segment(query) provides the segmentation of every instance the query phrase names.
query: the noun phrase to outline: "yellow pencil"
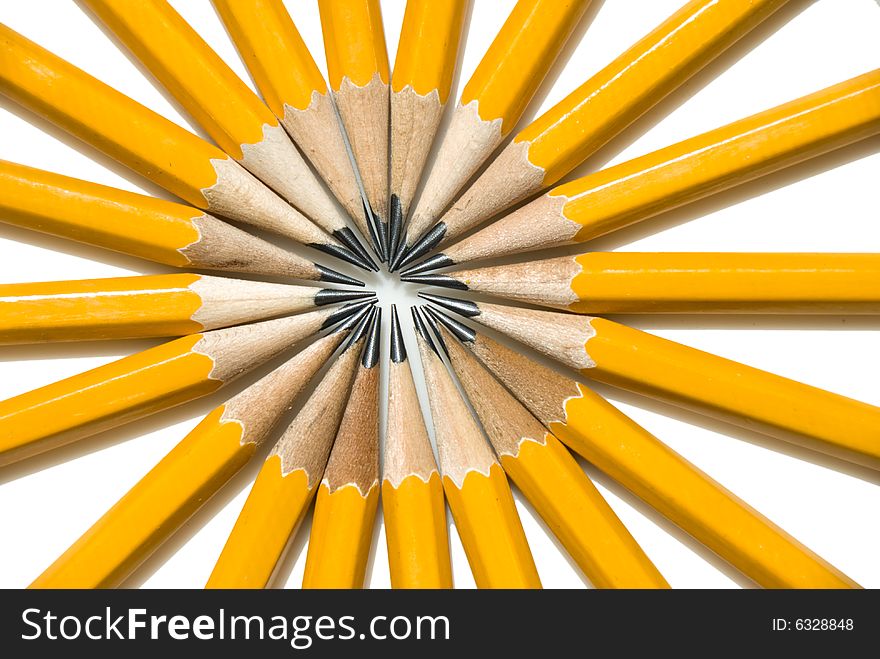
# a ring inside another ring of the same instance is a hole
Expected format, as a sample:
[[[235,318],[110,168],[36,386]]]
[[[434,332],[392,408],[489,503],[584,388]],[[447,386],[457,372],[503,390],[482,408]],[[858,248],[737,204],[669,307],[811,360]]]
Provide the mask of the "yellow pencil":
[[[0,92],[14,101],[198,208],[275,233],[340,257],[350,254],[346,248],[315,225],[221,150],[112,88],[5,26],[0,24]]]
[[[788,0],[690,0],[660,25],[570,94],[518,133],[484,172],[455,202],[440,220],[450,234],[460,235],[517,203],[554,184],[593,154],[615,136],[783,6]]]
[[[266,588],[275,572],[310,505],[323,474],[344,409],[369,321],[365,319],[352,334],[342,352],[267,457],[244,504],[243,508],[206,584],[206,588]]]
[[[443,487],[423,418],[405,348],[396,308],[392,304],[390,362],[389,366],[387,422],[383,465],[382,504],[390,574],[392,588],[452,588],[452,578]]]
[[[502,142],[515,126],[588,7],[591,0],[519,0],[464,88],[429,172],[422,192],[414,208],[403,244],[393,265],[394,270],[410,263],[424,252],[409,255],[411,244],[433,225],[483,163]]]
[[[350,395],[317,493],[302,585],[303,589],[328,588],[363,589],[379,496],[379,448],[378,444],[379,422],[379,366],[381,308],[374,314]]]
[[[790,253],[672,253],[594,252],[539,261],[467,270],[401,277],[406,281],[490,294],[494,296],[580,313],[789,313],[812,314],[880,314],[880,254]]]
[[[595,486],[561,443],[455,340],[445,327],[439,329],[453,369],[464,389],[505,471],[528,499],[593,585],[598,588],[669,588],[668,584]]]
[[[364,236],[371,235],[364,212],[363,201],[352,164],[347,152],[343,135],[324,79],[281,0],[252,0],[245,2],[234,0],[212,0],[263,98],[358,227]]]
[[[269,437],[277,422],[359,319],[355,315],[327,336],[317,341],[288,361],[214,410],[31,584],[31,588],[106,588],[117,587],[246,464]]]
[[[354,156],[369,206],[375,246],[382,261],[387,260],[389,101],[389,66],[379,0],[318,0],[330,86]]]
[[[880,408],[748,366],[628,327],[606,319],[470,302],[422,294],[426,298],[509,335],[591,378],[728,421],[810,449],[874,469],[880,468]]]
[[[540,588],[541,584],[527,540],[525,536],[505,474],[460,395],[440,356],[423,320],[413,308],[417,339],[429,392],[430,406],[443,476],[444,491],[477,586],[481,588]]]
[[[64,238],[172,266],[240,272],[358,285],[363,283],[253,236],[194,207],[93,183],[6,161],[0,160],[0,222]]]
[[[274,115],[166,0],[85,0],[85,4],[146,67],[221,148],[249,171],[293,205],[316,224],[362,257],[358,264],[368,268],[371,264],[365,251],[347,225],[345,215],[312,171]]]
[[[154,337],[185,335],[298,312],[319,306],[371,297],[373,293],[357,292],[233,279],[186,273],[99,279],[0,285],[0,345],[7,344]]]
[[[584,386],[439,313],[439,318],[484,365],[557,437],[569,447],[629,490],[759,585],[766,588],[854,588],[857,584],[637,424],[601,397]]]
[[[467,0],[448,0],[444,2],[434,2],[430,0],[407,0],[391,82],[391,154],[389,239],[390,259],[394,257],[408,212],[430,151],[450,92]]]
[[[842,83],[659,150],[556,187],[540,197],[408,270],[412,274],[436,267],[587,241],[700,199],[880,133],[880,68]],[[458,235],[440,231],[434,245],[443,246]]]
[[[358,310],[358,304],[338,310],[323,309],[295,316],[186,336],[0,402],[0,467],[87,437],[211,393],[323,328]]]

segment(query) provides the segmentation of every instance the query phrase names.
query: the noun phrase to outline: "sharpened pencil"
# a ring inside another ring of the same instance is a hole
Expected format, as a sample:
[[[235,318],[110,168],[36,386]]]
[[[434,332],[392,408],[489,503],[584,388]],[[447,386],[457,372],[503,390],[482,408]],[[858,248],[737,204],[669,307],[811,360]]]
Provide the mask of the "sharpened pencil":
[[[320,265],[254,236],[193,207],[0,160],[0,222],[91,245],[175,267],[188,267],[303,279],[363,286],[363,282]]]
[[[786,4],[787,0],[690,0],[659,26],[516,135],[480,176],[455,202],[439,221],[450,235],[459,235],[557,182],[645,113]]]
[[[505,471],[532,504],[592,584],[596,588],[669,588],[666,581],[592,482],[562,444],[485,369],[462,347],[449,331],[441,325],[438,330],[453,368],[475,411],[477,416]]]
[[[110,588],[120,586],[135,570],[243,467],[266,441],[282,416],[359,320],[357,314],[276,369],[215,409],[67,550],[31,584],[30,588]]]
[[[303,339],[357,311],[363,305],[353,305],[336,310],[324,309],[294,316],[196,334],[177,339],[0,402],[0,467],[136,420],[211,393],[290,348]]]
[[[880,254],[791,253],[672,253],[594,252],[539,261],[491,267],[402,277],[404,281],[483,293],[495,296],[578,313],[730,313],[807,314],[880,314]]]
[[[363,589],[379,498],[379,365],[381,309],[377,308],[374,314],[348,400],[316,497],[302,585],[304,589],[330,588],[345,589]]]
[[[375,294],[368,292],[358,292],[232,279],[187,273],[98,279],[0,285],[0,345],[11,344],[174,336],[190,334],[294,313],[325,305],[368,298]]]
[[[880,468],[880,408],[680,344],[606,319],[472,302],[421,294],[427,299],[508,335],[590,378],[727,421],[827,455],[875,469]]]
[[[413,312],[418,344],[429,393],[430,407],[443,477],[443,486],[456,527],[478,588],[541,588],[541,583],[505,474],[458,391],[423,320],[414,306]]]
[[[450,91],[456,62],[467,0],[450,0],[443,2],[428,0],[407,0],[391,82],[391,153],[389,239],[389,258],[393,261],[409,210],[437,132]]]
[[[452,588],[453,584],[448,540],[446,510],[442,483],[426,428],[407,355],[396,307],[392,304],[387,420],[383,467],[382,502],[391,584],[393,588]]]
[[[198,208],[275,233],[341,258],[351,255],[349,250],[314,224],[220,149],[105,84],[4,25],[0,25],[0,56],[5,64],[0,69],[0,93]]]
[[[438,312],[438,317],[456,336],[546,428],[573,450],[637,496],[760,586],[767,588],[858,588],[856,583],[626,416],[602,397],[581,384],[477,332]]]
[[[880,133],[880,68],[868,73],[722,127],[556,187],[526,205],[492,223],[407,271],[410,275],[433,268],[557,246],[588,241],[687,204]],[[457,236],[443,231],[436,234],[437,238],[427,249],[445,245]]]
[[[466,85],[444,134],[407,228],[405,239],[392,266],[392,271],[408,265],[426,252],[412,252],[415,243],[434,225],[448,205],[453,201],[468,181],[514,128],[590,4],[591,0],[518,0],[513,9]]]
[[[252,0],[248,2],[233,0],[213,0],[214,5],[265,101],[344,208],[363,236],[367,237],[371,234],[363,209],[363,202],[353,165],[349,157],[344,138],[325,80],[281,0]],[[354,250],[361,244],[350,229],[343,229],[336,237]],[[366,251],[361,248],[360,255],[373,263]]]
[[[269,585],[289,545],[309,507],[322,477],[346,404],[369,323],[369,316],[362,321],[320,383],[275,445],[264,462],[207,583],[206,588],[264,588]]]
[[[310,168],[274,115],[166,0],[85,0],[85,4],[98,18],[174,97],[220,148],[325,231],[347,246],[352,253],[340,252],[339,256],[366,269],[372,269],[369,261],[357,257],[364,251],[347,227],[345,214]]]
[[[389,65],[379,0],[318,0],[330,87],[351,147],[365,192],[379,257],[386,262],[388,255],[387,239],[389,168]]]

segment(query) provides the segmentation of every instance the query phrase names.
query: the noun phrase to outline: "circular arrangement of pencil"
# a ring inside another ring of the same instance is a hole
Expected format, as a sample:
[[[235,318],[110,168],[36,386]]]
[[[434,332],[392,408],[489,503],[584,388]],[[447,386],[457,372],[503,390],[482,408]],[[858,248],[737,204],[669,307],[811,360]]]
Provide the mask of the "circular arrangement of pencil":
[[[511,494],[512,480],[595,588],[666,588],[667,582],[577,462],[581,456],[761,587],[850,588],[859,585],[586,387],[580,376],[660,400],[868,468],[880,470],[880,408],[697,350],[592,314],[665,313],[880,314],[880,256],[874,254],[594,253],[484,267],[478,261],[590,240],[880,133],[880,69],[614,166],[562,183],[577,166],[787,3],[783,0],[692,0],[509,140],[525,109],[586,11],[590,0],[519,0],[467,83],[442,131],[468,0],[408,0],[393,73],[389,66],[378,0],[318,0],[329,74],[327,84],[280,0],[212,0],[263,98],[250,90],[165,0],[83,0],[83,4],[192,117],[214,143],[181,128],[6,26],[0,26],[0,93],[178,197],[177,203],[0,161],[0,221],[182,269],[179,273],[0,286],[0,344],[171,336],[156,347],[0,402],[0,465],[5,466],[206,395],[304,343],[305,347],[215,409],[32,583],[32,587],[117,587],[248,462],[262,461],[254,484],[206,585],[211,588],[268,587],[307,512],[313,506],[303,588],[363,588],[380,500],[393,588],[447,588],[453,585],[446,520],[448,506],[478,588],[537,588],[542,585]],[[369,291],[261,281],[254,276],[365,286],[324,264],[329,256],[370,271],[399,271],[403,280],[517,301],[509,305],[420,293],[430,304],[411,311],[427,386],[437,458],[422,413],[397,310],[391,305],[390,364],[380,364],[380,301]],[[560,363],[550,368],[473,328],[476,322]],[[314,261],[249,232],[267,231],[324,253]],[[388,376],[386,431],[380,454],[380,375]],[[299,411],[285,429],[280,420],[300,396]]]

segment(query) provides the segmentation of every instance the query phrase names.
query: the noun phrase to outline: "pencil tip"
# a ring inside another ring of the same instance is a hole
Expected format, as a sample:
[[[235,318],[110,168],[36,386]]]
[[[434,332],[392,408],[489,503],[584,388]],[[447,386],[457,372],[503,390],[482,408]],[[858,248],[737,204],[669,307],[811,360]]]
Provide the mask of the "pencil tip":
[[[414,328],[416,332],[423,340],[429,349],[439,356],[439,352],[429,332],[420,312],[420,307],[412,306],[411,311],[414,324]]]
[[[480,311],[477,304],[471,301],[420,292],[417,294],[422,298],[439,306],[457,313],[466,317],[474,317],[479,315]]]
[[[378,363],[380,352],[381,320],[382,312],[381,308],[376,307],[373,313],[368,336],[361,357],[361,363],[364,368],[373,368]]]
[[[308,246],[330,255],[368,271],[371,271],[370,266],[357,255],[342,245],[327,243],[310,243]]]
[[[403,231],[395,251],[394,259],[389,263],[389,272],[394,272],[400,267],[400,263],[403,259],[410,248],[406,232]]]
[[[385,263],[387,259],[382,249],[382,244],[379,237],[377,224],[375,220],[375,216],[370,208],[364,200],[363,206],[364,214],[371,244],[374,253],[381,263]]]
[[[441,324],[461,342],[470,343],[475,342],[477,335],[475,331],[456,320],[440,310],[431,307],[427,307],[427,311],[430,317]]]
[[[398,267],[404,267],[418,259],[426,255],[442,241],[446,233],[446,224],[442,221],[438,223],[415,243],[399,261]]]
[[[375,272],[379,272],[379,267],[372,259],[367,251],[358,239],[353,230],[345,226],[345,228],[334,231],[333,236],[342,243],[359,257],[364,265],[369,266],[369,269]]]
[[[450,275],[440,274],[408,275],[402,274],[400,278],[402,281],[432,286],[442,287],[460,290],[470,290],[466,284]]]
[[[437,343],[443,350],[443,351],[448,357],[449,353],[448,348],[440,331],[436,320],[429,307],[421,307],[421,311],[430,326]]]
[[[320,306],[356,300],[360,300],[375,297],[375,291],[354,291],[334,289],[319,289],[314,296],[314,305]]]
[[[349,285],[361,287],[365,287],[365,283],[362,281],[346,275],[316,263],[313,264],[319,273],[319,281]]]
[[[396,305],[391,304],[391,325],[390,348],[390,357],[393,362],[400,363],[406,361],[407,355],[401,329]]]
[[[403,227],[404,218],[399,196],[393,193],[390,198],[390,205],[388,231],[389,263],[393,263],[397,256],[399,246]]]
[[[414,265],[401,273],[401,277],[406,277],[427,272],[428,271],[450,266],[455,265],[454,261],[443,253],[439,253],[421,262]]]
[[[341,324],[334,328],[331,333],[335,333],[352,329],[364,316],[372,307],[375,301],[368,301],[345,305],[336,310],[326,319],[322,325],[322,329],[330,328],[338,322],[343,321]]]
[[[389,260],[388,227],[387,222],[377,214],[374,212],[372,213],[375,230],[379,240],[379,245],[382,255],[383,262],[387,262]]]
[[[370,326],[370,320],[375,312],[375,307],[370,306],[370,308],[365,310],[365,313],[358,314],[358,321],[351,333],[343,349],[343,352],[349,349],[361,340]]]

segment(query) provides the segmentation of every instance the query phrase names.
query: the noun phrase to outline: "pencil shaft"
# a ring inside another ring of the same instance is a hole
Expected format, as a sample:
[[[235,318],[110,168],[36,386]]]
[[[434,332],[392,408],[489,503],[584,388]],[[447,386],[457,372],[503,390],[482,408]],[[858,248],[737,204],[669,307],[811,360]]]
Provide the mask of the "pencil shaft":
[[[316,280],[323,277],[315,263],[237,228],[191,206],[101,185],[6,161],[0,161],[0,221],[13,225],[176,267],[189,267]]]
[[[191,274],[173,274],[148,276],[0,285],[0,344],[153,337],[183,335],[305,310],[315,306],[323,289],[230,279]],[[352,298],[369,294],[351,293]]]
[[[541,588],[541,583],[535,567],[533,558],[522,528],[508,482],[500,465],[494,463],[486,474],[471,470],[459,485],[446,475],[443,480],[444,489],[457,530],[478,588],[496,588],[533,589]]]
[[[242,443],[242,427],[236,423],[220,423],[223,407],[213,412],[55,562],[31,584],[30,588],[117,588],[128,575],[176,529],[197,510],[200,504],[211,496],[250,460],[256,449],[254,443]]]
[[[443,251],[455,264],[593,239],[665,212],[880,133],[880,70],[876,70],[799,99],[551,189],[546,194]],[[438,244],[451,241],[455,235],[446,232]]]
[[[789,253],[678,253],[592,252],[575,256],[423,276],[414,280],[453,287],[460,284],[470,290],[510,299],[581,313],[737,313],[874,314],[880,312],[880,257],[874,254]]]
[[[880,468],[880,408],[704,352],[599,318],[590,321],[595,333],[585,344],[585,352],[596,366],[582,370],[589,377],[718,417],[842,459],[876,469]]]

